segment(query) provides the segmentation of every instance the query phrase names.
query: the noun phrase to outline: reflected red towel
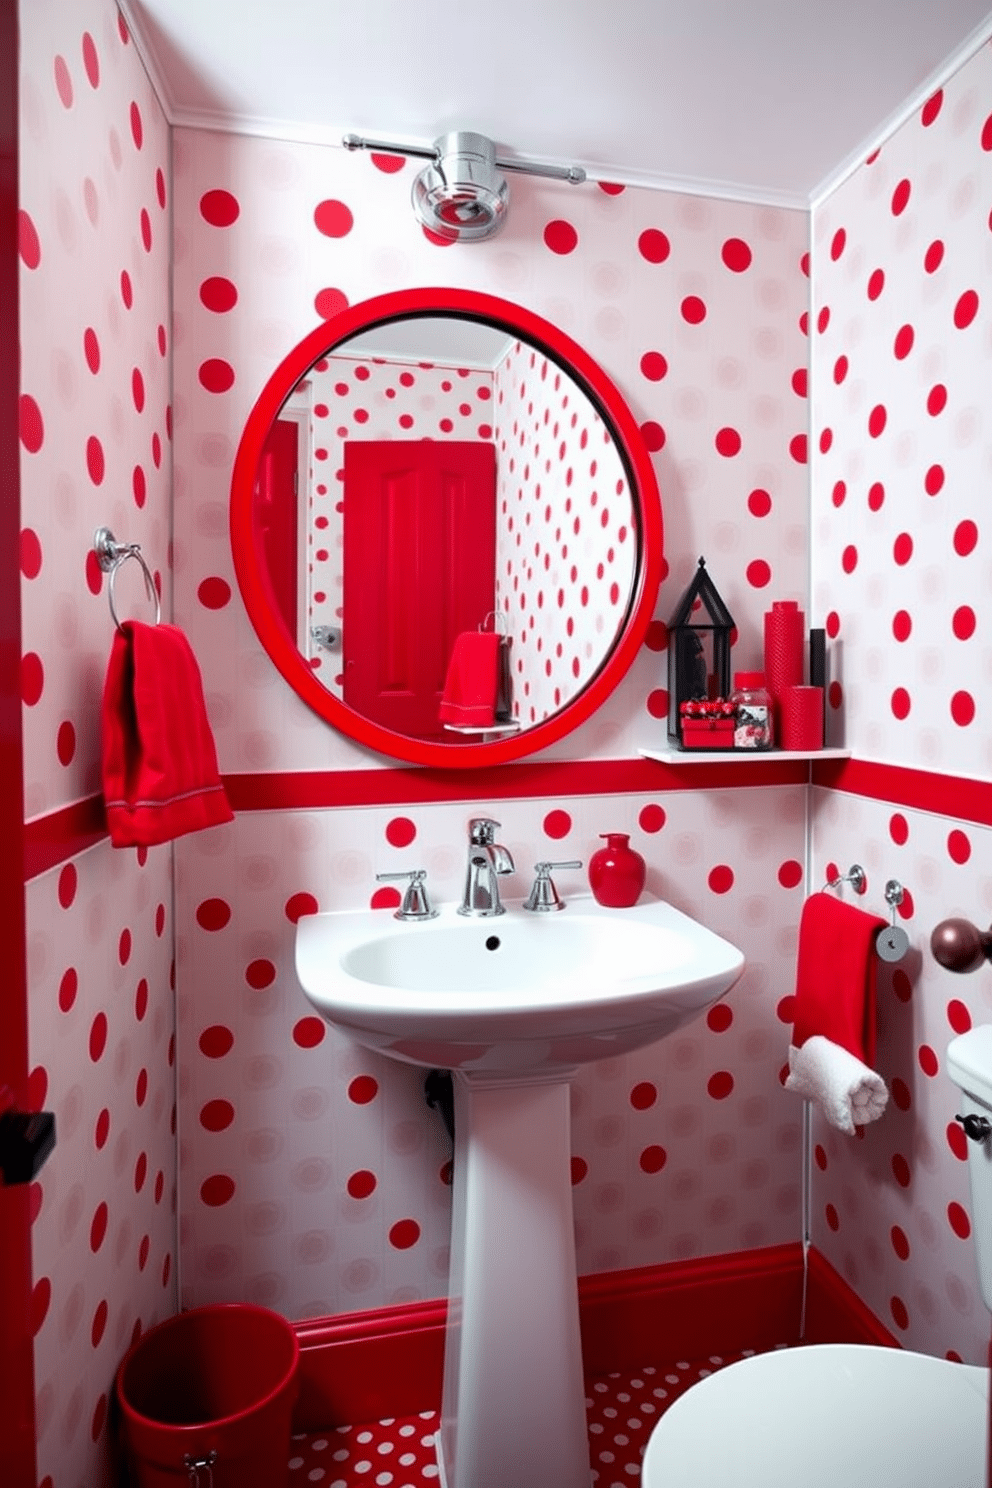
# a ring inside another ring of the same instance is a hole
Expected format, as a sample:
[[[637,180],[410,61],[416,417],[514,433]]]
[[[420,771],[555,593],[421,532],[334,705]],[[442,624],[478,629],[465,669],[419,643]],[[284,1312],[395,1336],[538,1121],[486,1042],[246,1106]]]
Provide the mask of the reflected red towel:
[[[105,681],[102,706],[102,770],[106,815],[113,847],[155,845],[196,830],[234,820],[219,774],[215,746],[207,716],[199,668],[185,635],[174,626],[127,621],[116,631]]]
[[[886,922],[822,891],[809,896],[804,905],[799,929],[793,1043],[797,1050],[812,1035],[821,1035],[841,1047],[870,1067],[874,1064],[876,1029],[876,967],[875,938]]]
[[[500,700],[500,648],[505,638],[498,632],[475,631],[458,634],[453,648],[439,710],[440,721],[461,727],[483,727],[495,724]]]

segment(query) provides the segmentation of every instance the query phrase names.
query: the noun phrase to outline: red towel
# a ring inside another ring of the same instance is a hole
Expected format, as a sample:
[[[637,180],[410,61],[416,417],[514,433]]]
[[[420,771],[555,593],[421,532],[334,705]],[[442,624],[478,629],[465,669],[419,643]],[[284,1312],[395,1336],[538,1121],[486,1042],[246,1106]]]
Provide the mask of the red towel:
[[[472,631],[459,634],[455,640],[439,710],[439,721],[461,727],[484,727],[494,725],[505,710],[505,703],[501,695],[501,679],[506,638],[496,631]]]
[[[804,904],[799,930],[793,1044],[798,1049],[812,1035],[821,1035],[840,1046],[871,1068],[875,1054],[876,935],[887,923],[825,892],[811,894]]]
[[[102,770],[106,815],[113,847],[155,845],[196,830],[234,820],[219,774],[215,746],[207,716],[199,668],[185,635],[174,626],[126,621],[115,633],[105,681],[102,708]]]

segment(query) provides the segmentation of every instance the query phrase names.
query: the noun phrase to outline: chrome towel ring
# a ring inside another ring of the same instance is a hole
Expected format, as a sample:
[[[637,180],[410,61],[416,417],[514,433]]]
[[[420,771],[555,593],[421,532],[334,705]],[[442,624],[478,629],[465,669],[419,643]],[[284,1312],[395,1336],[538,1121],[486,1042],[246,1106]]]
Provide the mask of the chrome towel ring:
[[[142,569],[147,595],[155,603],[155,625],[160,624],[161,608],[160,598],[151,572],[138,543],[118,544],[109,528],[100,526],[94,534],[93,547],[101,570],[109,575],[108,590],[108,599],[111,616],[117,629],[122,629],[115,602],[115,582],[118,569],[130,558],[136,559]]]

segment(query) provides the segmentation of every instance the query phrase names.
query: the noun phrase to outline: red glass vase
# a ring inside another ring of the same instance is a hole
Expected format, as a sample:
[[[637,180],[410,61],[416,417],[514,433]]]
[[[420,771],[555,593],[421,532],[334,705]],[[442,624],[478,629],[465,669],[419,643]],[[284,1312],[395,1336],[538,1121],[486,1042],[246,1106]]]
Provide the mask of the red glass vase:
[[[601,834],[607,845],[596,851],[589,861],[588,876],[593,895],[599,904],[610,907],[630,907],[636,903],[643,889],[646,875],[645,859],[629,845],[629,835],[621,833]]]

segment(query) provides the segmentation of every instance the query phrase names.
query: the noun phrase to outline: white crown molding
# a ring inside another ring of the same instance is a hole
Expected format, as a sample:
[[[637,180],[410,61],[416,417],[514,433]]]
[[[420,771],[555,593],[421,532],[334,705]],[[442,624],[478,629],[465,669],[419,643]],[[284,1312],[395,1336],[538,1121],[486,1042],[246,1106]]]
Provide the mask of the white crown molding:
[[[947,83],[981,48],[992,40],[992,18],[989,18],[974,30],[965,40],[884,123],[823,180],[811,193],[807,206],[814,212],[863,164],[867,157],[883,146],[923,105],[932,94]]]

